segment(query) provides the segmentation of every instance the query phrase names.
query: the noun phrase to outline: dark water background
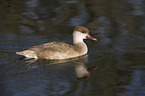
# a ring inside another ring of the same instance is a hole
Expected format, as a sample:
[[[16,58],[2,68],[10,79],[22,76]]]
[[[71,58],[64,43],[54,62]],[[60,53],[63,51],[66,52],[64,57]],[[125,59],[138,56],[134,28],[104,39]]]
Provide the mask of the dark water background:
[[[145,96],[145,0],[1,0],[0,3],[0,96]],[[61,41],[72,44],[72,32],[75,26],[80,25],[85,26],[90,29],[90,34],[94,37],[98,38],[98,42],[86,40],[85,41],[89,47],[89,51],[88,56],[80,58],[74,60],[62,61],[56,61],[39,60],[35,61],[20,60],[18,56],[14,53],[17,51],[21,51],[31,46],[40,44],[52,41]],[[94,67],[98,67],[98,69],[90,70],[86,70]],[[84,76],[84,79],[77,79],[83,76]]]

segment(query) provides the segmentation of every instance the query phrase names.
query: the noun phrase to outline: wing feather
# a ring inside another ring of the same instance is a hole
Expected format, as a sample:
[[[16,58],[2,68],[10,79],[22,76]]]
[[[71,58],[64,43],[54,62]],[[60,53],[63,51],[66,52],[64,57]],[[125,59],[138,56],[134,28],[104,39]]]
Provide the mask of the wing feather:
[[[28,49],[30,50],[37,51],[46,50],[50,50],[62,52],[64,51],[64,52],[68,50],[74,46],[67,44],[63,42],[49,42],[51,43],[47,43],[39,45],[34,46]]]

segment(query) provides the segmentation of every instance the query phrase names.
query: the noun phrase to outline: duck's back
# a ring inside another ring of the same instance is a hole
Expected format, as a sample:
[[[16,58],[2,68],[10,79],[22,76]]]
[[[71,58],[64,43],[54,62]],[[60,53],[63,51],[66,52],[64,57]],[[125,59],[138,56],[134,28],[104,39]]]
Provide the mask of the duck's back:
[[[70,50],[68,49],[73,48],[73,46],[65,43],[63,42],[49,42],[51,43],[47,43],[39,45],[34,46],[30,48],[29,49],[29,50],[38,51],[38,52],[44,50],[51,50],[60,52],[64,52]]]
[[[75,57],[76,54],[77,56],[77,53],[74,47],[74,46],[67,44],[63,42],[51,42],[49,43],[42,44],[40,45],[34,46],[28,49],[28,50],[33,51],[34,51],[38,58],[47,59],[65,59]]]

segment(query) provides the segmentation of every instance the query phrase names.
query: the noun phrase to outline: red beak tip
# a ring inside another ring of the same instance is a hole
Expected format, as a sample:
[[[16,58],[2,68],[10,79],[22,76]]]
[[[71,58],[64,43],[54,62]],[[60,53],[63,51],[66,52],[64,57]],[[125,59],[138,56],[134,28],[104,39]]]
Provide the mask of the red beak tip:
[[[97,39],[95,38],[91,38],[91,40],[97,41]]]
[[[97,39],[92,39],[95,41],[97,41]]]

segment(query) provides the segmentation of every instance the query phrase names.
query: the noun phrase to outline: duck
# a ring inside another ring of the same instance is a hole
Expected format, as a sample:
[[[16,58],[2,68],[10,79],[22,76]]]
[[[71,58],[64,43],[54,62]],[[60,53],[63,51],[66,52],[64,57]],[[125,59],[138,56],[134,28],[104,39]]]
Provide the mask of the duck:
[[[73,45],[68,44],[63,42],[53,42],[37,45],[31,47],[25,50],[20,52],[16,52],[16,54],[21,55],[29,59],[33,58],[34,59],[48,59],[52,60],[61,59],[66,59],[73,58],[85,55],[86,53],[87,55],[88,50],[87,46],[84,42],[83,40],[85,39],[89,39],[92,40],[97,41],[97,39],[93,37],[90,34],[89,36],[89,31],[86,27],[82,26],[76,26],[73,32]]]

